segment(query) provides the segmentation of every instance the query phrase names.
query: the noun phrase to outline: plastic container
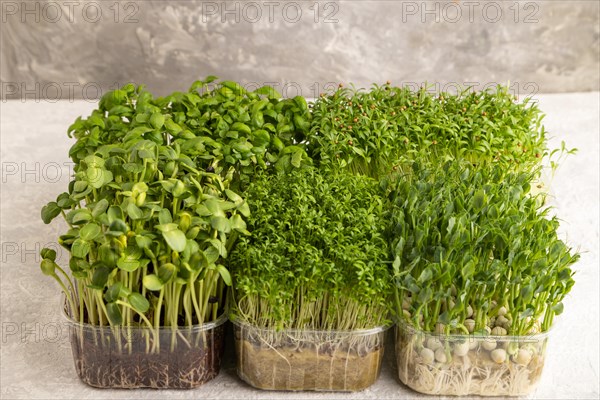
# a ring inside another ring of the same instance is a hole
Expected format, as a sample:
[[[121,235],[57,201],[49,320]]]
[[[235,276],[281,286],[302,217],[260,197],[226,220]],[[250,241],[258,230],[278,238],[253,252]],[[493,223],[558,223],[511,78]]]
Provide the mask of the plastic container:
[[[188,389],[197,387],[217,376],[219,372],[224,348],[226,313],[211,323],[190,327],[148,329],[140,327],[100,327],[87,324],[81,324],[71,319],[65,312],[68,323],[75,368],[81,380],[91,386],[101,388],[125,388]]]
[[[548,333],[525,336],[485,336],[463,335],[443,335],[428,333],[400,324],[396,329],[396,354],[399,377],[402,383],[414,390],[426,394],[438,395],[521,396],[529,394],[536,388],[541,376],[544,365]]]
[[[271,329],[262,329],[244,323],[233,321],[235,344],[237,359],[237,372],[240,378],[255,388],[267,390],[280,390],[297,391],[301,390],[324,391],[344,391],[349,392],[362,390],[373,384],[379,375],[384,349],[385,333],[388,327],[378,327],[370,330],[350,331],[317,331],[295,330],[276,331]]]

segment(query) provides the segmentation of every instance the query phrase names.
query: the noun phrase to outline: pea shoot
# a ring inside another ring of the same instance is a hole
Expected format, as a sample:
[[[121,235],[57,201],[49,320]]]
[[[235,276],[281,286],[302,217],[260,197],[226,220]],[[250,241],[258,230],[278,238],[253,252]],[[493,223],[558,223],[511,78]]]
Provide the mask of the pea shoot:
[[[530,193],[530,183],[536,171],[508,172],[499,166],[475,168],[469,163],[453,162],[441,166],[415,163],[410,174],[391,179],[390,196],[393,207],[389,236],[393,253],[394,307],[396,317],[400,322],[398,341],[401,379],[410,386],[424,393],[500,395],[528,392],[539,377],[544,358],[546,337],[555,317],[563,311],[563,300],[574,284],[572,266],[580,257],[557,236],[558,218],[550,216],[550,208],[544,206],[544,195]],[[438,364],[433,365],[432,352]]]

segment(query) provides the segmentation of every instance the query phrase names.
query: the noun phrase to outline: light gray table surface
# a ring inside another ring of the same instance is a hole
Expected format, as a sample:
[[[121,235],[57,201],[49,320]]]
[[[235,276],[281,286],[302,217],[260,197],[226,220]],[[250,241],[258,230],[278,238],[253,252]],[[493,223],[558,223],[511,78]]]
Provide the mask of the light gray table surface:
[[[392,346],[388,346],[380,378],[370,389],[357,393],[266,392],[255,390],[236,377],[231,345],[226,352],[224,365],[218,377],[200,388],[188,391],[124,390],[100,390],[89,387],[80,382],[75,372],[70,347],[59,312],[59,289],[50,279],[42,275],[39,269],[39,248],[54,242],[64,227],[61,223],[43,224],[40,218],[40,208],[65,189],[69,179],[70,165],[67,153],[73,141],[66,136],[67,127],[80,115],[87,115],[95,106],[95,102],[24,102],[16,101],[0,102],[0,125],[2,176],[1,187],[1,324],[1,398],[70,399],[180,398],[269,399],[399,399],[424,397],[401,385],[396,378]],[[599,93],[539,95],[535,97],[546,114],[545,125],[551,136],[550,144],[557,147],[563,139],[569,147],[577,147],[580,153],[565,160],[552,181],[550,188],[557,215],[562,219],[561,236],[582,252],[581,261],[575,265],[577,282],[565,303],[565,313],[559,317],[551,336],[546,365],[540,386],[531,398],[591,399],[599,397],[599,166]],[[66,253],[59,253],[59,262],[64,265],[68,262]]]

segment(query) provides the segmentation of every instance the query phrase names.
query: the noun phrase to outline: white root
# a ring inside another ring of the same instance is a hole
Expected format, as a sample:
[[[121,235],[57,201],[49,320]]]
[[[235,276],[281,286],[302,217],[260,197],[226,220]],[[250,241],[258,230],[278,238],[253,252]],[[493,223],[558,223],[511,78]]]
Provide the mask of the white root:
[[[396,345],[398,361],[398,371],[401,382],[422,393],[445,396],[468,395],[493,396],[522,396],[531,393],[540,378],[544,360],[546,339],[542,338],[535,342],[519,343],[518,341],[504,340],[493,341],[484,337],[465,337],[465,340],[451,340],[449,349],[440,338],[421,333],[417,334],[401,333],[399,328]],[[469,348],[464,356],[458,355],[463,353],[465,348]],[[493,344],[494,349],[486,350],[485,346],[491,348]],[[435,350],[428,347],[422,344],[433,346]],[[450,348],[452,357],[448,357]]]

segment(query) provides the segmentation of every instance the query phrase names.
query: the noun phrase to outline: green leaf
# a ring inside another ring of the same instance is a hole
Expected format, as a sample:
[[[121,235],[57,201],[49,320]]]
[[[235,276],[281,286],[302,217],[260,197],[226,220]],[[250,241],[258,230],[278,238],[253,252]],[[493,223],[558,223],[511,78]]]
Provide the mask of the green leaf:
[[[51,276],[55,275],[55,269],[57,265],[56,264],[53,260],[44,258],[41,262],[40,266],[42,271],[44,275]]]
[[[92,220],[92,216],[91,212],[87,209],[77,209],[75,210],[70,212],[67,216],[70,221],[71,224],[77,224],[86,223]]]
[[[213,215],[221,216],[225,216],[225,214],[222,209],[221,203],[216,199],[212,198],[208,198],[203,204],[209,212]]]
[[[218,248],[213,245],[204,250],[204,254],[206,258],[207,262],[207,264],[213,264],[220,258],[220,254],[219,249],[220,251],[220,244]]]
[[[136,243],[138,247],[143,249],[145,248],[149,248],[152,243],[152,239],[146,236],[140,235],[136,235],[135,238]]]
[[[113,249],[110,244],[106,243],[107,244],[103,244],[98,248],[99,260],[104,264],[111,267],[115,267],[118,260],[120,256]]]
[[[433,293],[432,289],[428,287],[427,287],[420,289],[417,299],[419,303],[424,304],[431,300]]]
[[[104,288],[108,280],[109,272],[110,274],[110,269],[104,266],[99,266],[94,272],[91,283],[90,288],[101,290]]]
[[[240,231],[246,232],[247,227],[246,223],[239,214],[235,214],[230,218],[230,222],[231,228]]]
[[[58,196],[57,201],[58,206],[62,209],[68,209],[72,207],[72,206],[77,203],[72,199],[71,198],[68,193],[62,193],[62,194]]]
[[[94,223],[88,223],[81,228],[79,233],[81,238],[82,239],[86,241],[92,241],[98,237],[101,233],[101,227]]]
[[[43,221],[45,224],[49,224],[53,219],[61,213],[61,209],[56,202],[51,202],[49,203],[41,209],[41,217]]]
[[[109,231],[116,235],[128,233],[129,229],[129,227],[124,221],[120,219],[116,219],[110,224]]]
[[[486,198],[485,191],[481,189],[476,192],[475,193],[473,199],[473,205],[474,209],[478,211],[482,209],[485,204]]]
[[[557,316],[561,314],[564,310],[564,304],[561,302],[560,302],[551,307],[553,308],[552,309]]]
[[[310,128],[310,123],[306,121],[303,117],[299,115],[295,115],[293,119],[295,125],[299,130],[304,131],[308,131]]]
[[[166,263],[162,265],[161,265],[158,270],[158,277],[163,284],[169,282],[174,275],[177,269],[175,265],[171,263]]]
[[[101,187],[104,182],[103,173],[104,169],[100,167],[90,166],[85,172],[85,178],[88,184],[92,187],[97,189]]]
[[[233,191],[229,189],[225,189],[225,191],[224,191],[226,195],[229,199],[230,200],[236,204],[237,204],[243,201],[243,198],[239,195]]]
[[[121,325],[123,321],[120,306],[113,302],[106,304],[107,314],[109,319],[112,325]]]
[[[237,208],[237,209],[240,213],[243,216],[247,218],[250,217],[251,212],[250,211],[249,205],[244,200],[244,202],[240,204]]]
[[[300,149],[292,153],[291,163],[294,167],[299,168],[300,168],[302,159],[304,154],[304,151]]]
[[[302,96],[297,96],[293,98],[294,101],[300,110],[300,111],[305,112],[308,110],[308,106],[306,101],[304,97]]]
[[[119,219],[124,219],[124,216],[123,211],[120,206],[111,206],[108,210],[107,214],[108,216],[109,223],[111,223],[116,220]]]
[[[401,261],[400,257],[396,256],[393,263],[392,267],[394,272],[394,275],[398,275],[400,272]]]
[[[258,147],[262,147],[266,146],[270,143],[271,137],[270,139],[270,134],[265,130],[261,129],[254,132],[254,137],[252,142],[254,146]]]
[[[167,131],[172,134],[175,135],[176,135],[183,130],[182,129],[181,126],[174,122],[173,120],[169,119],[165,121],[164,125]]]
[[[217,265],[217,270],[222,278],[224,282],[227,286],[231,286],[232,284],[232,279],[230,274],[228,270],[222,265]]]
[[[165,119],[164,115],[163,115],[159,113],[153,113],[150,118],[150,124],[156,129],[160,129],[164,126]]]
[[[531,285],[528,285],[521,288],[521,295],[522,299],[526,305],[527,304],[530,303],[533,297],[534,291],[534,290]]]
[[[237,95],[242,95],[246,93],[247,91],[239,84],[235,82],[231,81],[222,81],[221,84],[224,87],[229,89],[234,93]]]
[[[240,122],[236,122],[231,126],[231,130],[237,131],[244,134],[248,136],[251,134],[251,129],[245,124]]]
[[[418,283],[422,284],[431,280],[433,276],[433,273],[432,268],[428,267],[422,271],[417,280],[419,282]]]
[[[153,274],[150,274],[143,277],[143,284],[146,289],[153,291],[158,291],[162,289],[164,285],[161,281],[157,276]]]
[[[100,116],[96,115],[91,115],[87,120],[87,121],[90,125],[91,126],[97,126],[103,129],[105,128],[105,124],[103,119]]]
[[[118,300],[120,296],[123,286],[122,282],[116,282],[116,283],[110,286],[107,290],[104,296],[105,300],[108,302],[114,302]]]
[[[133,272],[137,270],[140,266],[141,265],[139,261],[138,260],[123,256],[117,261],[117,264],[118,268],[124,271],[129,272]]]
[[[169,210],[165,208],[163,208],[163,209],[159,211],[158,218],[161,225],[172,223],[172,218],[171,214]]]
[[[167,231],[162,231],[162,234],[165,240],[171,249],[177,252],[181,252],[185,250],[186,244],[187,239],[185,233],[178,229],[174,229]]]
[[[263,86],[254,91],[254,93],[261,95],[265,95],[269,98],[277,99],[281,99],[282,95],[276,90],[272,87],[270,86]]]
[[[208,259],[206,255],[203,250],[199,250],[195,252],[190,256],[189,264],[190,268],[197,271],[204,268],[208,267],[209,263]]]
[[[172,223],[165,223],[160,225],[156,225],[155,228],[160,231],[162,232],[166,232],[171,231],[178,229],[178,225],[174,223],[170,222]]]
[[[108,200],[104,199],[101,199],[93,206],[92,210],[92,214],[93,218],[96,218],[105,212],[108,208],[109,204]]]
[[[144,218],[144,214],[143,211],[132,202],[130,202],[127,206],[127,213],[130,218],[134,220],[139,220]]]
[[[55,250],[47,248],[43,248],[40,252],[41,257],[44,259],[48,259],[52,261],[55,261],[56,259],[56,255],[57,255]]]
[[[219,255],[224,258],[228,257],[227,256],[227,251],[226,247],[223,242],[217,239],[208,239],[209,243],[211,244],[213,248],[217,250]],[[208,249],[204,251],[207,253],[207,258],[211,259],[210,258],[208,254]]]
[[[214,229],[220,232],[229,233],[231,230],[231,225],[229,221],[226,217],[220,216],[212,216],[210,219],[210,223],[213,228]]]
[[[85,181],[75,181],[74,185],[73,186],[74,192],[78,193],[83,192],[88,188],[88,183]]]
[[[91,248],[90,243],[85,240],[81,239],[76,239],[73,243],[71,249],[71,253],[72,253],[74,257],[81,258],[85,258],[88,254]]]
[[[128,301],[129,303],[134,309],[140,313],[144,313],[148,311],[150,304],[148,300],[143,296],[139,293],[133,292],[135,293],[131,293],[128,297]]]

